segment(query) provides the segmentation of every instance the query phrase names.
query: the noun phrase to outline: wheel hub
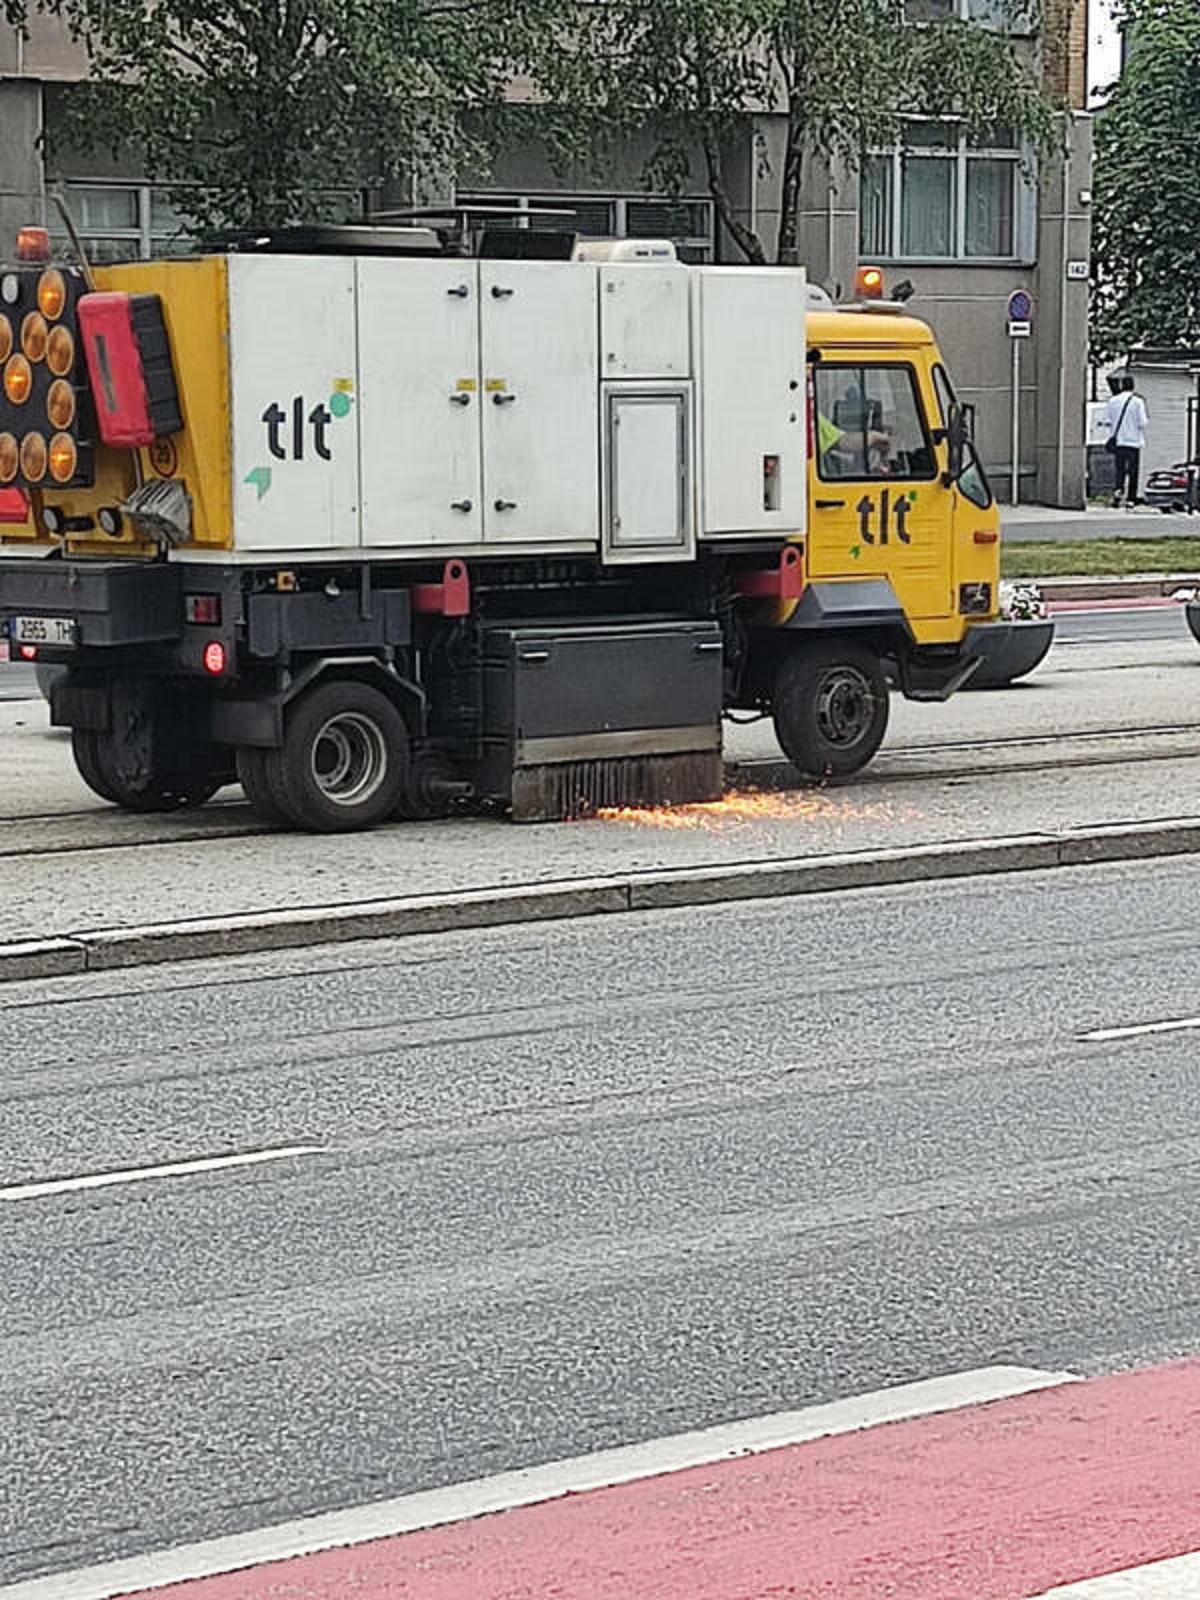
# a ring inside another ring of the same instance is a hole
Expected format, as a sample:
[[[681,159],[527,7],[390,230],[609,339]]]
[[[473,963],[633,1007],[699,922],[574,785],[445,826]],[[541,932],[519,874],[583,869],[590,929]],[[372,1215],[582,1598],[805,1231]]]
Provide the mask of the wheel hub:
[[[852,666],[842,665],[827,671],[821,681],[817,696],[817,718],[823,736],[830,744],[843,748],[853,746],[863,738],[871,725],[874,703],[871,685],[865,676]]]
[[[314,781],[323,796],[332,803],[343,806],[360,805],[372,796],[384,781],[388,767],[388,755],[382,731],[368,718],[356,712],[344,712],[331,717],[321,728],[312,746],[312,769]]]

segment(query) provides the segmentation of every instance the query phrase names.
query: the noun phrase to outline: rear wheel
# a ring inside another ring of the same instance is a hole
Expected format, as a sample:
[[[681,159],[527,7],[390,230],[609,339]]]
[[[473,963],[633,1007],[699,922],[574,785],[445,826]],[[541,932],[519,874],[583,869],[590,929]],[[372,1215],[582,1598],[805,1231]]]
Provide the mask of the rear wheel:
[[[354,680],[322,682],[295,704],[288,719],[282,749],[265,751],[262,768],[268,790],[295,825],[315,832],[345,832],[373,827],[392,815],[408,776],[408,737],[403,718],[392,702],[380,690]]]
[[[867,765],[877,752],[886,731],[889,710],[888,687],[880,660],[869,647],[847,640],[827,640],[796,648],[783,662],[776,677],[772,705],[775,730],[782,749],[801,776],[812,781],[837,781],[851,776]]]
[[[288,828],[295,825],[281,795],[274,786],[274,772],[268,760],[271,751],[243,746],[237,750],[237,775],[248,803],[260,819],[274,826]]]
[[[227,779],[227,774],[198,771],[166,771],[131,760],[129,746],[120,744],[112,734],[76,728],[72,732],[72,747],[77,769],[86,784],[100,797],[127,810],[144,813],[165,812],[201,805],[213,796]]]

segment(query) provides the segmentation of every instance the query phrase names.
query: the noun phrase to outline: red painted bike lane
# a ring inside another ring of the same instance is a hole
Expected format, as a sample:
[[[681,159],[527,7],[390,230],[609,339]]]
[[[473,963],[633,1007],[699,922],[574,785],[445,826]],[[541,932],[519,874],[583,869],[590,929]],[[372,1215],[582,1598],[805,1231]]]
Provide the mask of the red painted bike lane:
[[[1200,1360],[1073,1384],[777,1449],[411,1533],[152,1590],[154,1600],[785,1600],[1021,1600],[1055,1586],[1200,1549]]]

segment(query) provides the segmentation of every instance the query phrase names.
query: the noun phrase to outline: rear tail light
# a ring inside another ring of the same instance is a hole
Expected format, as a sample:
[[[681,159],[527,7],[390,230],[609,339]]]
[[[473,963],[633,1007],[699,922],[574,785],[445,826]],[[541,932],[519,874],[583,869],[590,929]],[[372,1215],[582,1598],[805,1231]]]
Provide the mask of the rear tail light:
[[[999,542],[999,533],[993,529],[975,530],[973,534],[973,542],[978,545],[993,545]]]
[[[203,664],[205,671],[214,676],[219,676],[225,671],[227,656],[225,647],[222,642],[215,640],[209,642],[205,647],[203,654]]]
[[[188,623],[212,626],[221,626],[221,597],[217,594],[187,594],[185,598],[185,615]]]

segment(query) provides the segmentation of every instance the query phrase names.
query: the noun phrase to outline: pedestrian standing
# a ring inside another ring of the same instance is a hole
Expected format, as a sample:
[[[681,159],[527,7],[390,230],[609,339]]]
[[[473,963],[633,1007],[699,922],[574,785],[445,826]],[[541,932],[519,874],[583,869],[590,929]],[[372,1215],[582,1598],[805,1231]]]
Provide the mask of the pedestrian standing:
[[[1108,448],[1115,458],[1116,472],[1115,507],[1126,503],[1132,507],[1140,503],[1140,468],[1141,452],[1145,445],[1148,413],[1144,399],[1137,392],[1133,374],[1125,374],[1119,389],[1108,402],[1107,419],[1109,430]]]

